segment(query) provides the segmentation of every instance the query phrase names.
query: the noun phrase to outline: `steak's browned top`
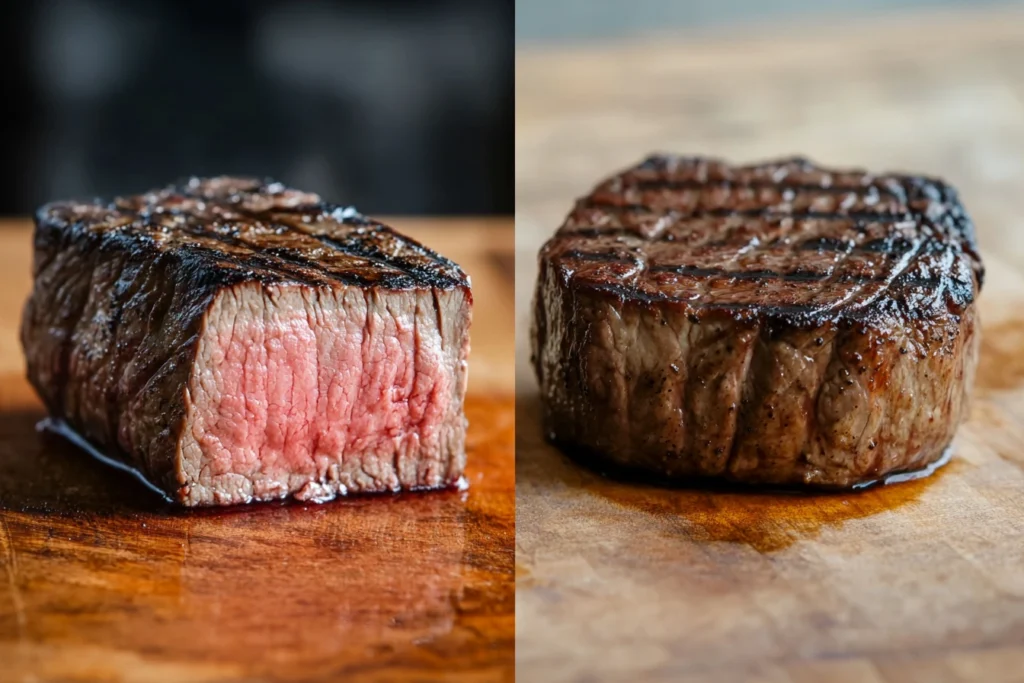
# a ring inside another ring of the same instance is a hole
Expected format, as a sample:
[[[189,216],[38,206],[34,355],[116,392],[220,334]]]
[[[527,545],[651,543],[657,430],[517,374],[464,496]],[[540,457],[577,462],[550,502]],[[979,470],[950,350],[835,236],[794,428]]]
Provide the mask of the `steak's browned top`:
[[[97,237],[102,244],[172,255],[194,264],[211,277],[226,282],[255,279],[267,282],[297,282],[316,286],[336,282],[397,288],[426,286],[446,288],[469,285],[465,274],[455,263],[349,208],[324,203],[318,195],[255,179],[222,177],[205,179],[194,178],[183,185],[135,196],[117,198],[111,203],[56,202],[39,209],[37,240],[64,239],[65,233],[81,231]],[[47,232],[46,226],[60,229]]]
[[[955,313],[971,302],[984,273],[976,249],[974,230],[954,190],[939,180],[895,174],[881,175],[825,169],[799,158],[746,166],[732,166],[715,159],[655,155],[635,167],[605,181],[579,201],[541,257],[554,264],[571,284],[627,299],[676,303],[698,315],[707,310],[724,310],[737,317],[767,312],[797,321],[844,317],[859,319],[894,312],[917,316],[939,308]]]

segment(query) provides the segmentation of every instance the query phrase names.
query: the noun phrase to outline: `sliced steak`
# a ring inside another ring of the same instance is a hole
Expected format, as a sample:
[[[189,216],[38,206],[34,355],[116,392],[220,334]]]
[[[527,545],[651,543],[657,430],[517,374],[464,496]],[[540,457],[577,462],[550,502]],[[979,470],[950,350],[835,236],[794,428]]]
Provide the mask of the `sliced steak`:
[[[852,487],[898,472],[923,468],[942,457],[966,411],[980,342],[975,300],[984,275],[971,223],[952,188],[937,179],[828,170],[801,159],[735,167],[714,159],[656,156],[604,182],[578,202],[557,234],[542,248],[534,308],[533,361],[541,389],[546,434],[555,443],[591,462],[668,481],[707,478],[783,486]]]
[[[463,400],[466,387],[471,298],[468,279],[456,264],[351,209],[326,204],[315,195],[249,179],[214,178],[105,203],[60,202],[44,206],[36,216],[34,290],[23,312],[22,337],[30,378],[54,419],[100,451],[133,467],[173,499],[188,506],[241,503],[284,498],[321,501],[343,494],[450,487],[459,483],[465,461]]]

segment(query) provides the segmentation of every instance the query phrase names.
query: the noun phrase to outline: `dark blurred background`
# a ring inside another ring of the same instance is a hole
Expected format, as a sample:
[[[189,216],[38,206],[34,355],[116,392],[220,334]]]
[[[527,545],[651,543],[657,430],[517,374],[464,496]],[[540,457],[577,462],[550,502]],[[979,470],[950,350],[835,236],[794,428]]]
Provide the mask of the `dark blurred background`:
[[[375,214],[499,214],[513,211],[513,0],[172,0],[3,0],[0,4],[0,58],[4,87],[0,116],[4,142],[0,164],[0,214],[26,214],[46,199],[111,195],[157,187],[190,174],[240,174],[272,177]]]

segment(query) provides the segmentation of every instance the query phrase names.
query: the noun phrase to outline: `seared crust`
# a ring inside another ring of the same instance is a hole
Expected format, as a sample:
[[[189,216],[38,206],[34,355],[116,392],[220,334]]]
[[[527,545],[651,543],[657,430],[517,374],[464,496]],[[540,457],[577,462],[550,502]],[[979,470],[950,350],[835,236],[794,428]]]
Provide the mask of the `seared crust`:
[[[972,302],[983,273],[972,224],[953,189],[939,180],[899,175],[871,175],[863,172],[826,170],[800,158],[734,168],[719,160],[655,155],[634,168],[606,180],[578,203],[554,238],[545,245],[541,258],[572,274],[572,286],[623,298],[668,303],[697,316],[723,311],[734,317],[754,318],[767,315],[787,324],[819,324],[828,320],[868,320],[886,315],[927,315],[930,305],[947,305],[960,309]]]
[[[782,485],[852,486],[897,471],[922,467],[940,458],[964,414],[979,342],[974,303],[983,275],[972,226],[953,189],[936,179],[827,170],[800,158],[736,168],[718,160],[657,156],[604,182],[576,205],[557,234],[542,249],[534,321],[534,364],[542,388],[548,437],[573,450],[666,479],[706,477]]]
[[[350,208],[326,203],[316,194],[291,189],[275,182],[241,178],[222,177],[207,179],[193,178],[187,183],[140,195],[118,198],[111,202],[55,202],[42,207],[37,214],[36,248],[45,250],[54,241],[77,237],[99,239],[105,248],[122,249],[145,259],[172,253],[184,269],[199,269],[214,279],[210,284],[225,286],[256,280],[266,283],[294,282],[317,285],[339,282],[396,289],[424,286],[446,289],[469,286],[466,276],[455,263]]]

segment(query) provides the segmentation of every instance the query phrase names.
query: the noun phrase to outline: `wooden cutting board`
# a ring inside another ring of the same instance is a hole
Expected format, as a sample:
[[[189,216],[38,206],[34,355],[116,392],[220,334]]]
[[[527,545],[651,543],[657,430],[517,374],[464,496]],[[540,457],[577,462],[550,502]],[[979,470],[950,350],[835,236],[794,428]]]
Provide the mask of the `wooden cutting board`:
[[[802,152],[825,163],[926,171],[953,179],[977,223],[989,275],[980,301],[984,341],[973,413],[957,438],[955,460],[931,479],[853,494],[804,496],[668,490],[609,482],[567,460],[540,437],[536,386],[529,370],[525,333],[517,344],[517,674],[523,681],[705,681],[1024,682],[1024,269],[1024,241],[1019,237],[1024,204],[1024,41],[1019,14],[912,15],[860,25],[798,26],[713,37],[655,38],[623,44],[524,50],[517,61],[517,320],[525,331],[538,247],[600,175],[629,164],[653,150],[718,154],[741,161]]]
[[[352,498],[322,505],[260,505],[230,510],[180,511],[166,506],[130,476],[101,465],[58,438],[35,432],[43,411],[23,378],[16,336],[18,311],[28,288],[29,230],[25,222],[0,227],[0,681],[480,681],[511,681],[514,649],[513,578],[514,502],[511,295],[511,221],[396,221],[397,227],[462,263],[472,277],[476,302],[470,375],[467,491]]]

